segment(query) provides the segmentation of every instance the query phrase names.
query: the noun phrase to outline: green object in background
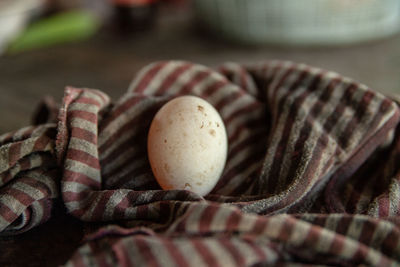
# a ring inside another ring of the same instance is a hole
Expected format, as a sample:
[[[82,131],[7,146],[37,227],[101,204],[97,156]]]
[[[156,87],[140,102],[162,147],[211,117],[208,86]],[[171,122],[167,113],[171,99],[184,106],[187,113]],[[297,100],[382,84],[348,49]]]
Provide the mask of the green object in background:
[[[76,11],[70,11],[58,14],[48,18],[45,18],[28,26],[26,30],[12,42],[7,51],[9,54],[13,54],[38,48],[43,48],[62,43],[80,41],[88,38],[94,34],[99,27],[99,20],[91,13],[86,11],[78,10]]]

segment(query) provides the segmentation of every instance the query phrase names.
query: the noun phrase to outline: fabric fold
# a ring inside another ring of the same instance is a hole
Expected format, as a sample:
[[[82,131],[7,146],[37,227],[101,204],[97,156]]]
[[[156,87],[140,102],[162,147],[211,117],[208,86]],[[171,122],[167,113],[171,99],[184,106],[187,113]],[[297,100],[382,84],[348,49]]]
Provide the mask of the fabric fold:
[[[96,233],[94,238],[76,252],[65,266],[78,266],[83,262],[90,262],[94,266],[236,266],[292,266],[296,264],[347,266],[365,265],[370,266],[389,266],[399,264],[400,247],[394,245],[400,238],[398,226],[388,221],[375,219],[362,215],[331,214],[322,216],[318,214],[296,215],[281,214],[272,216],[260,216],[253,214],[247,214],[234,207],[213,203],[192,203],[174,216],[173,223],[163,233],[157,233],[138,227],[128,233],[126,229],[115,226],[111,226]]]
[[[28,230],[34,227],[50,218],[52,205],[55,198],[59,196],[59,184],[60,174],[54,156],[54,148],[55,124],[45,124],[43,125],[23,128],[15,132],[0,136],[0,231],[1,235],[7,235],[20,233]]]

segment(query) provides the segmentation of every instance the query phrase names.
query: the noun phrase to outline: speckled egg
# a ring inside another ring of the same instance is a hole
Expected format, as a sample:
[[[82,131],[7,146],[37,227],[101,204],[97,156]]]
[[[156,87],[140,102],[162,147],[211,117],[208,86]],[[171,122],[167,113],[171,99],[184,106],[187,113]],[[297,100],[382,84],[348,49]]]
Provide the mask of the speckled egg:
[[[223,171],[226,162],[228,146],[227,141],[227,136],[224,124],[219,114],[213,106],[201,98],[193,96],[182,96],[173,99],[166,103],[157,113],[152,121],[148,135],[148,156],[153,173],[160,186],[165,190],[179,189],[184,190],[189,190],[203,196],[209,193],[214,187],[218,181]]]

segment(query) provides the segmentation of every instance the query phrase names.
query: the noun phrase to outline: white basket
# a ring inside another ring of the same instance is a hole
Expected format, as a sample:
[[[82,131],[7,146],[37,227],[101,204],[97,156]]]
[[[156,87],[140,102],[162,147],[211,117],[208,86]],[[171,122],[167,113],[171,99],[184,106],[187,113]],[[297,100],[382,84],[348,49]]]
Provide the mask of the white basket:
[[[400,28],[400,0],[194,0],[196,17],[204,24],[218,33],[233,39],[249,43],[274,43],[297,44],[343,44],[382,38],[398,32]]]

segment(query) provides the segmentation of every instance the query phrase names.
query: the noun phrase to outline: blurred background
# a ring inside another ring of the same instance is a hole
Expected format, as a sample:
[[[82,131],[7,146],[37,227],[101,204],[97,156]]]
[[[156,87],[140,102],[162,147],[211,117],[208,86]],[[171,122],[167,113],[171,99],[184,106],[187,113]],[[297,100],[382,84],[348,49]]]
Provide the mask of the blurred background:
[[[50,95],[60,102],[66,85],[99,89],[109,94],[115,102],[126,90],[135,73],[149,63],[160,60],[174,59],[187,60],[213,67],[227,61],[250,63],[273,59],[282,59],[300,62],[331,70],[352,78],[386,94],[400,93],[400,0],[305,0],[299,1],[285,0],[83,0],[0,0],[0,134],[29,125],[31,116],[43,96]]]

